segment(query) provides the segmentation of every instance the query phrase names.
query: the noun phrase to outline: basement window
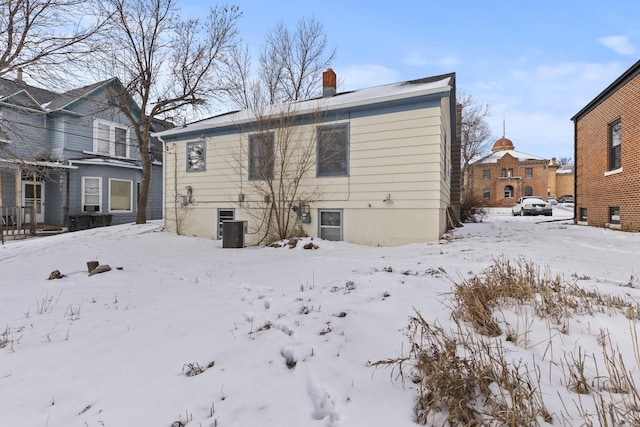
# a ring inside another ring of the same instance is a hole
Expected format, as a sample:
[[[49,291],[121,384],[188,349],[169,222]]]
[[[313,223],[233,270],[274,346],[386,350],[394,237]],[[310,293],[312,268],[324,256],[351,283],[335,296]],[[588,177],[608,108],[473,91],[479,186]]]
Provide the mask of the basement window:
[[[620,224],[620,210],[619,206],[610,206],[609,209],[610,224]]]
[[[326,240],[337,241],[341,241],[343,238],[343,211],[340,209],[321,209],[318,211],[319,223],[319,237]]]

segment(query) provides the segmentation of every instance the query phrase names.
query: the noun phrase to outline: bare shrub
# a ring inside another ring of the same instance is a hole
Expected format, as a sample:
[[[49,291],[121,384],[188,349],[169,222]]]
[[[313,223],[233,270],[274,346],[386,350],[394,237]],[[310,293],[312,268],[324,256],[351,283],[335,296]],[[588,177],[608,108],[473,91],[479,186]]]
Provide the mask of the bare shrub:
[[[460,208],[460,216],[461,222],[471,223],[480,222],[486,217],[486,212],[484,208],[484,201],[480,198],[468,193],[464,198],[461,203]]]
[[[551,423],[556,415],[560,421],[575,420],[573,415],[563,411],[553,416],[547,410],[543,401],[539,362],[535,357],[530,363],[512,359],[503,345],[524,345],[529,341],[516,332],[519,324],[531,329],[535,317],[549,329],[547,348],[542,360],[550,354],[550,366],[560,367],[563,376],[557,379],[570,392],[569,398],[582,418],[582,426],[603,426],[640,425],[640,394],[635,381],[640,364],[640,348],[637,331],[639,304],[620,297],[580,288],[575,280],[569,283],[528,261],[499,258],[480,275],[454,283],[451,308],[454,326],[449,332],[437,323],[428,323],[416,310],[404,332],[411,346],[408,355],[370,363],[371,366],[391,366],[392,380],[411,381],[417,386],[417,397],[414,409],[416,422],[427,425],[471,426],[476,425],[537,426],[543,421]],[[607,331],[601,331],[597,338],[602,354],[587,354],[581,347],[553,356],[553,341],[570,334],[570,323],[580,322],[577,316],[624,316],[629,319],[635,367],[627,368],[629,360],[612,341]],[[585,405],[585,394],[594,400],[592,405]],[[516,316],[515,326],[506,320]]]
[[[537,386],[537,380],[532,379],[526,365],[509,363],[500,341],[490,340],[467,332],[460,323],[457,330],[448,333],[438,324],[430,324],[417,312],[411,317],[406,332],[412,348],[408,356],[371,363],[372,366],[393,366],[392,376],[403,381],[410,379],[418,388],[418,395],[414,409],[416,423],[428,425],[438,424],[456,426],[485,425],[492,423],[511,426],[538,425],[537,418],[550,419]]]

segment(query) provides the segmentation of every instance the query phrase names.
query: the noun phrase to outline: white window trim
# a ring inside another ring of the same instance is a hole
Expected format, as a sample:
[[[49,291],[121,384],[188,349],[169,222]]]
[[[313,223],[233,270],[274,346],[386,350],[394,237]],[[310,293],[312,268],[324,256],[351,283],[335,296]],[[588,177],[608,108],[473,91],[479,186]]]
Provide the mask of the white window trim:
[[[127,126],[120,123],[113,122],[102,119],[94,119],[93,128],[93,153],[96,154],[105,155],[105,153],[100,153],[98,150],[98,143],[97,138],[99,125],[105,125],[109,127],[109,151],[108,155],[111,157],[120,158],[131,158],[130,127]],[[125,157],[115,155],[115,128],[125,129]]]
[[[624,172],[622,167],[619,168],[614,170],[606,171],[604,172],[604,176],[608,176]]]
[[[108,199],[108,209],[109,213],[133,213],[133,202],[134,194],[133,181],[124,179],[109,178]],[[111,186],[113,181],[128,182],[130,185],[130,201],[128,210],[115,210],[115,211],[111,209]]]
[[[82,177],[81,192],[81,213],[102,213],[102,177],[84,176]],[[86,206],[85,199],[86,194],[85,189],[85,179],[98,179],[98,196],[99,200],[98,207],[98,211],[90,212],[86,212],[84,209],[85,204]]]
[[[339,241],[344,241],[344,210],[337,208],[320,208],[317,210],[318,226],[318,237],[322,236],[322,228],[329,229],[338,229],[340,233]],[[323,225],[321,220],[323,212],[340,212],[340,225],[338,226],[327,225]]]

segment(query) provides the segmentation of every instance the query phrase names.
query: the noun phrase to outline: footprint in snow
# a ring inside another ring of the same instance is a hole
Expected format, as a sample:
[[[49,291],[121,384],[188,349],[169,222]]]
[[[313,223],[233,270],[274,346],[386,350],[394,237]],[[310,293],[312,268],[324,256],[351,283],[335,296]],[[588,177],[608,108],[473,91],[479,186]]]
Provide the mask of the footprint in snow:
[[[309,378],[308,389],[308,393],[314,407],[312,418],[316,420],[322,420],[328,417],[327,427],[337,427],[340,420],[340,415],[336,407],[336,399],[332,392],[325,387],[317,383],[313,378]]]

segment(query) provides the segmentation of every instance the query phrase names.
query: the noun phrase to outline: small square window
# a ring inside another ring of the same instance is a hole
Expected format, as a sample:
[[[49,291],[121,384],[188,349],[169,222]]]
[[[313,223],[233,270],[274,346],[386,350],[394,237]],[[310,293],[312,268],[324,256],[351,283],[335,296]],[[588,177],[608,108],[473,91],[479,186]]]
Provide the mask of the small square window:
[[[191,142],[187,143],[186,150],[187,148],[186,157],[186,168],[187,172],[206,171],[206,146],[204,141],[199,141],[197,142]]]
[[[321,209],[319,212],[319,237],[326,240],[338,241],[342,240],[343,227],[342,210],[336,209]]]

